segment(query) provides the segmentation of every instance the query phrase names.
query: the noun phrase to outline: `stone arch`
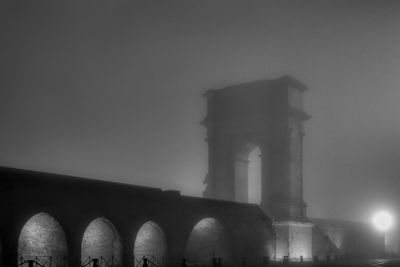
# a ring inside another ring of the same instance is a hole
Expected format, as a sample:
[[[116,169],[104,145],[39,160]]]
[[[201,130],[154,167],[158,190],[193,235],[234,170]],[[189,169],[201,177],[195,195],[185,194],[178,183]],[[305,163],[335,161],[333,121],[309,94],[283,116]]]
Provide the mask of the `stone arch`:
[[[40,263],[46,266],[63,266],[66,264],[68,252],[66,237],[64,232],[61,226],[55,218],[44,212],[40,212],[30,218],[24,225],[21,231],[18,242],[18,256],[19,262],[35,258],[37,258]]]
[[[161,266],[165,266],[167,255],[167,240],[163,230],[158,224],[153,221],[148,221],[142,225],[137,234],[135,238],[134,245],[134,256],[137,261],[141,260],[144,257],[148,258],[150,261],[154,261],[157,265]]]
[[[185,258],[194,263],[202,264],[211,263],[213,257],[219,257],[226,261],[232,261],[233,255],[231,246],[232,242],[226,227],[217,219],[212,217],[208,217],[198,221],[192,229],[187,239],[185,249]]]
[[[121,238],[117,230],[110,220],[103,217],[100,217],[95,219],[87,226],[83,235],[81,247],[81,259],[82,263],[87,262],[91,258],[96,258],[100,260],[109,263],[106,265],[118,266],[122,266],[122,245]]]
[[[247,155],[243,158],[241,154],[246,149],[247,143],[255,143],[259,146],[263,154],[262,163],[264,188],[261,208],[266,214],[277,219],[283,219],[287,218],[300,219],[304,218],[306,206],[303,200],[302,149],[301,150],[304,135],[303,124],[310,117],[303,111],[302,100],[302,94],[308,88],[299,81],[289,76],[284,76],[278,79],[264,80],[229,86],[219,89],[207,90],[204,95],[207,100],[207,115],[202,124],[207,128],[208,158],[208,172],[204,182],[206,186],[203,195],[210,198],[241,202],[248,202],[247,193]]]

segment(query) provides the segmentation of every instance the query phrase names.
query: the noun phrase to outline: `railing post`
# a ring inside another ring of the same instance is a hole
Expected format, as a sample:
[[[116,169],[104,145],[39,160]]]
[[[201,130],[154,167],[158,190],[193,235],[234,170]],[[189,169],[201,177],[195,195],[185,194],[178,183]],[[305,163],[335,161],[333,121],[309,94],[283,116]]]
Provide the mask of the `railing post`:
[[[142,267],[148,267],[148,261],[147,263],[148,259],[145,257],[143,257],[143,263]]]
[[[97,258],[93,258],[92,260],[93,264],[92,267],[99,267],[98,260]]]

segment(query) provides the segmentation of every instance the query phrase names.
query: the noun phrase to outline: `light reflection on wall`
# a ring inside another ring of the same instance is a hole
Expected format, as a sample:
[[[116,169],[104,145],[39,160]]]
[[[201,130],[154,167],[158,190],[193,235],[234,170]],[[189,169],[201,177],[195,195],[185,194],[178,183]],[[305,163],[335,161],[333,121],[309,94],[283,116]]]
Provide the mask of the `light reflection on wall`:
[[[113,260],[113,264],[117,266],[121,265],[122,255],[122,249],[121,238],[113,224],[107,219],[102,217],[94,220],[88,225],[83,236],[82,243],[82,252],[81,256],[82,262],[86,261],[88,257],[95,258],[102,258],[109,262]]]
[[[281,261],[287,255],[291,261],[299,261],[302,255],[304,261],[311,261],[313,256],[312,253],[312,230],[313,224],[309,223],[287,221],[285,222],[275,222],[274,226],[276,234],[276,260]]]
[[[213,218],[207,218],[200,221],[195,225],[188,238],[185,251],[185,257],[189,260],[196,263],[211,263],[212,257],[220,257],[228,261],[232,261],[232,254],[230,246],[231,242],[228,233],[224,227],[217,219]]]
[[[298,224],[294,224],[289,227],[289,247],[290,259],[298,260],[302,255],[305,260],[312,260],[312,227],[309,225]]]
[[[135,239],[134,248],[134,256],[136,260],[140,260],[144,257],[148,258],[149,260],[154,261],[158,265],[164,266],[165,264],[167,253],[167,244],[166,237],[163,231],[160,226],[155,223],[150,221],[145,223],[139,230],[137,235]]]
[[[286,225],[276,224],[274,226],[276,234],[276,243],[275,247],[276,253],[276,260],[281,261],[285,256],[289,256],[289,238],[288,233],[289,233],[287,228]]]
[[[263,233],[263,237],[264,243],[262,255],[265,256],[269,257],[269,259],[274,259],[275,253],[275,242],[274,237],[275,239],[273,232],[268,229],[264,229]]]
[[[18,243],[18,258],[22,257],[26,259],[37,256],[40,257],[52,257],[53,261],[60,265],[62,265],[66,259],[68,253],[66,239],[65,235],[60,225],[53,217],[46,213],[38,213],[29,219],[24,226],[21,232]]]

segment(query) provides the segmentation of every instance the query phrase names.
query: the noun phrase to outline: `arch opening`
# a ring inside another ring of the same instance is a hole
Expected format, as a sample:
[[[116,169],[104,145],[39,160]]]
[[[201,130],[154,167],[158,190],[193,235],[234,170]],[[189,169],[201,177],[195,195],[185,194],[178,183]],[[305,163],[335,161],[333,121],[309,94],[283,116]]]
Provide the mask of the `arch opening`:
[[[19,264],[29,260],[35,260],[39,263],[45,266],[66,266],[68,251],[65,234],[61,226],[53,217],[46,213],[42,212],[33,216],[26,222],[21,231],[18,242],[18,260]]]
[[[261,151],[259,147],[254,147],[256,148],[252,149],[248,156],[248,202],[255,204],[260,204],[262,199],[262,166]]]
[[[120,236],[114,225],[107,219],[103,217],[94,220],[88,225],[85,231],[82,239],[81,254],[81,262],[84,264],[94,258],[98,259],[100,261],[100,265],[106,264],[108,266],[122,266],[122,245]]]
[[[224,226],[220,221],[215,218],[206,218],[201,220],[195,225],[190,233],[186,243],[185,252],[185,257],[192,262],[200,264],[206,264],[211,263],[213,257],[219,257],[226,261],[232,261],[232,253],[230,245],[231,245],[230,239],[227,231]]]
[[[134,257],[137,262],[142,260],[144,257],[153,262],[157,265],[161,266],[165,266],[166,262],[167,254],[167,241],[164,232],[159,225],[154,222],[150,221],[142,225],[137,234],[135,239],[134,246]]]

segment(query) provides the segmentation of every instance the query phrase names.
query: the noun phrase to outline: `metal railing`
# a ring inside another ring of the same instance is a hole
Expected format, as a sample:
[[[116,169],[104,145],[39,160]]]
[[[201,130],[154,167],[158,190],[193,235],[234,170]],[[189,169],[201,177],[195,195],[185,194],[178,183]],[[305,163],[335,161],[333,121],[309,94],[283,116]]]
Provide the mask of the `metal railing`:
[[[242,262],[234,263],[225,258],[212,256],[208,261],[201,261],[184,258],[176,259],[176,261],[169,261],[169,265],[174,262],[173,267],[240,267],[256,265],[247,262],[246,258],[243,257]],[[66,267],[68,266],[66,258],[47,256],[23,256],[18,258],[18,267]],[[80,267],[119,267],[123,266],[122,262],[113,256],[107,257],[102,256],[98,257],[93,257],[89,256],[81,259]],[[157,257],[153,255],[148,255],[141,258],[132,257],[132,260],[129,266],[138,267],[163,267],[167,265],[167,261],[165,257]],[[257,266],[266,266],[276,261],[271,261],[269,257],[264,257]]]
[[[114,257],[115,256],[105,257],[101,256],[96,258],[97,257],[93,257],[89,256],[81,260],[81,267],[115,267],[122,266],[121,262]]]
[[[26,255],[18,258],[18,266],[25,267],[27,266],[32,267],[65,267],[67,266],[67,262],[65,257],[60,259],[61,258],[49,256],[26,256]]]
[[[166,265],[166,261],[165,257],[157,257],[153,255],[146,255],[148,256],[144,256],[141,258],[134,258],[133,262],[135,267],[162,267]]]

